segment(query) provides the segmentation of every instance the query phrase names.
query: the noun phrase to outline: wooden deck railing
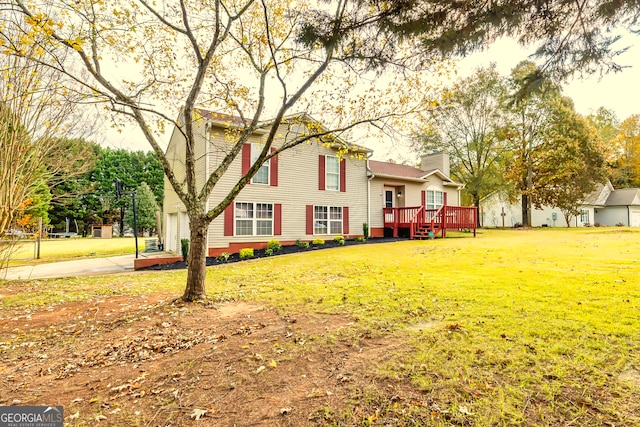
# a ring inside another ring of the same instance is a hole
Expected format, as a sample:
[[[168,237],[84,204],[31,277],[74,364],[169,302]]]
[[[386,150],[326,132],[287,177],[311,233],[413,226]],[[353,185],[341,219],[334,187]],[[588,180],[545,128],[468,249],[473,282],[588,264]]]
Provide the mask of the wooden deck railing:
[[[383,208],[384,216],[384,228],[409,228],[412,219],[416,213],[422,209],[421,205],[414,207],[387,208]]]
[[[426,209],[422,206],[393,208],[383,208],[384,222],[384,228],[393,228],[395,237],[401,227],[409,230],[410,238],[414,238],[421,228],[426,227],[436,235],[440,233],[442,237],[446,237],[446,231],[452,229],[473,229],[475,237],[477,225],[477,207],[450,206],[444,205],[437,209]]]

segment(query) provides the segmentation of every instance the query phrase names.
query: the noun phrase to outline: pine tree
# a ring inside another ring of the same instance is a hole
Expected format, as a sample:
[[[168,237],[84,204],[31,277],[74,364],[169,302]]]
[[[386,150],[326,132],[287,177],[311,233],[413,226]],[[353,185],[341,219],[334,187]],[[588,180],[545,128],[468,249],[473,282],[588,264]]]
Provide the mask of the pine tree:
[[[136,211],[136,217],[137,227],[140,234],[146,230],[150,231],[156,228],[156,212],[160,210],[152,190],[146,182],[144,182],[135,190],[135,199],[136,203],[135,207]],[[125,224],[132,229],[134,228],[134,213],[132,208],[127,210],[125,217]]]

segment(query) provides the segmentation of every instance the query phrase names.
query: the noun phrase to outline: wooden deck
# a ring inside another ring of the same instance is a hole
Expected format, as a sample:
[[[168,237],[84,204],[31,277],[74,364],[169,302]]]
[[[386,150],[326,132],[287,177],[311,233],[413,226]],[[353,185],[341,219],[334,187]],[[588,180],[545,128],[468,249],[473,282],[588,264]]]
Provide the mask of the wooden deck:
[[[477,223],[477,207],[448,206],[444,205],[438,209],[427,209],[423,206],[394,208],[383,208],[384,222],[384,227],[389,228],[393,230],[393,236],[397,237],[400,229],[405,229],[409,230],[409,238],[414,239],[442,237],[446,237],[447,230],[460,230],[464,229],[473,230],[474,238],[476,235]]]

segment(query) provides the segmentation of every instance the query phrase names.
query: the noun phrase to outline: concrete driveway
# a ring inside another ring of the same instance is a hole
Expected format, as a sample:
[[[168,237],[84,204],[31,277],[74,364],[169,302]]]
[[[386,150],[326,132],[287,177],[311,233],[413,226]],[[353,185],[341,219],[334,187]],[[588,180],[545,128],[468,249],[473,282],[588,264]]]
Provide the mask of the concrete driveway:
[[[102,258],[96,258],[59,262],[29,266],[13,267],[0,270],[0,280],[16,280],[20,279],[24,280],[42,278],[58,278],[89,275],[105,274],[122,272],[134,270],[134,264],[135,254]]]

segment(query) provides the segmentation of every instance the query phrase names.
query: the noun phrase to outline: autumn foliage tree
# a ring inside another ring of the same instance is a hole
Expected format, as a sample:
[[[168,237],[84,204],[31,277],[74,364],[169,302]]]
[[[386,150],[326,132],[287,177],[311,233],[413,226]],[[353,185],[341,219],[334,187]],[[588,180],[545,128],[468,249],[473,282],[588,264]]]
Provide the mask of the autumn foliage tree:
[[[15,217],[18,207],[29,201],[31,209],[47,208],[50,197],[42,197],[48,186],[73,174],[82,172],[84,167],[90,165],[85,161],[75,164],[75,160],[84,158],[84,152],[74,153],[65,149],[66,140],[59,137],[85,125],[73,94],[63,89],[61,76],[42,64],[18,56],[8,55],[6,51],[0,58],[0,236],[8,229]],[[36,46],[24,46],[24,51],[34,58],[41,57],[42,53]],[[4,35],[12,34],[5,29]]]
[[[479,207],[481,199],[504,187],[503,171],[504,161],[508,148],[504,141],[502,129],[505,124],[506,113],[504,104],[507,92],[505,79],[492,66],[485,69],[479,69],[470,77],[459,80],[448,90],[448,94],[439,107],[433,111],[431,115],[418,132],[417,139],[420,145],[420,150],[428,152],[435,150],[449,153],[451,165],[451,174],[454,179],[465,184],[464,193],[468,195],[473,205]]]
[[[576,113],[571,99],[562,96],[559,88],[549,81],[541,81],[537,88],[533,88],[525,83],[529,76],[536,73],[532,69],[536,67],[531,62],[523,62],[513,70],[511,79],[513,83],[512,92],[516,94],[511,104],[510,123],[505,132],[511,145],[511,153],[504,176],[512,183],[515,190],[511,197],[521,199],[523,224],[531,227],[531,213],[533,206],[539,208],[543,205],[558,207],[563,212],[568,227],[570,216],[577,215],[581,204],[585,199],[606,176],[605,150],[597,131],[585,118]],[[523,88],[532,92],[523,92]]]
[[[67,151],[64,156],[54,155],[65,143],[59,137],[85,126],[74,94],[62,88],[63,79],[61,75],[38,62],[37,58],[42,58],[43,53],[36,45],[25,45],[20,49],[34,61],[10,54],[5,46],[0,57],[0,236],[4,236],[10,228],[24,228],[33,229],[38,217],[45,217],[51,196],[48,188],[57,178],[63,180],[73,173],[69,167],[75,157]],[[5,245],[0,248],[0,264],[8,259],[13,246]],[[17,37],[21,34],[14,28],[3,27],[2,32],[3,37]]]
[[[8,54],[32,59],[23,45],[35,45],[47,55],[38,60],[84,84],[86,99],[102,104],[119,119],[136,123],[160,160],[165,174],[187,211],[191,233],[187,281],[183,299],[190,301],[205,298],[206,233],[209,223],[222,213],[267,159],[291,147],[328,134],[341,135],[359,124],[374,123],[383,130],[395,119],[430,104],[431,89],[419,75],[418,71],[439,68],[441,64],[377,25],[388,11],[386,7],[364,7],[360,0],[342,0],[323,2],[259,0],[225,1],[165,1],[160,4],[147,1],[54,0],[45,3],[27,0],[15,0],[11,24],[20,34],[17,40],[2,40]],[[193,125],[199,119],[197,105],[240,118],[242,126],[229,134],[223,159],[205,180],[197,180],[195,149],[198,136]],[[206,201],[249,136],[268,119],[272,130],[264,139],[263,149],[254,164],[217,205],[208,207]],[[310,127],[303,134],[289,135],[275,148],[276,128],[295,110],[326,117],[327,128]],[[184,137],[186,149],[180,161],[185,175],[176,173],[163,151],[163,130],[173,128]],[[393,66],[397,71],[377,80],[385,66]],[[364,88],[356,97],[354,87]]]
[[[616,159],[615,168],[618,172],[617,177],[617,184],[622,187],[640,187],[640,115],[636,114],[629,117],[620,124],[617,135],[613,142],[614,146],[614,151]]]
[[[580,215],[582,205],[589,194],[593,192],[598,184],[602,184],[606,178],[605,150],[596,129],[583,117],[576,113],[572,101],[565,96],[553,100],[548,119],[549,125],[544,132],[544,138],[547,143],[544,152],[539,153],[540,158],[534,171],[532,201],[538,207],[545,205],[559,208],[562,212],[567,226],[570,227],[570,217]]]
[[[523,61],[512,70],[509,82],[511,95],[507,103],[508,119],[503,131],[506,141],[509,146],[509,155],[506,161],[505,177],[512,185],[511,199],[521,199],[521,204],[523,225],[531,226],[531,212],[534,201],[537,197],[534,182],[537,171],[544,163],[544,155],[554,143],[546,139],[546,130],[550,124],[551,111],[553,102],[560,97],[560,90],[551,80],[542,80],[534,90],[530,90],[529,78],[536,73],[537,66],[529,61]]]

